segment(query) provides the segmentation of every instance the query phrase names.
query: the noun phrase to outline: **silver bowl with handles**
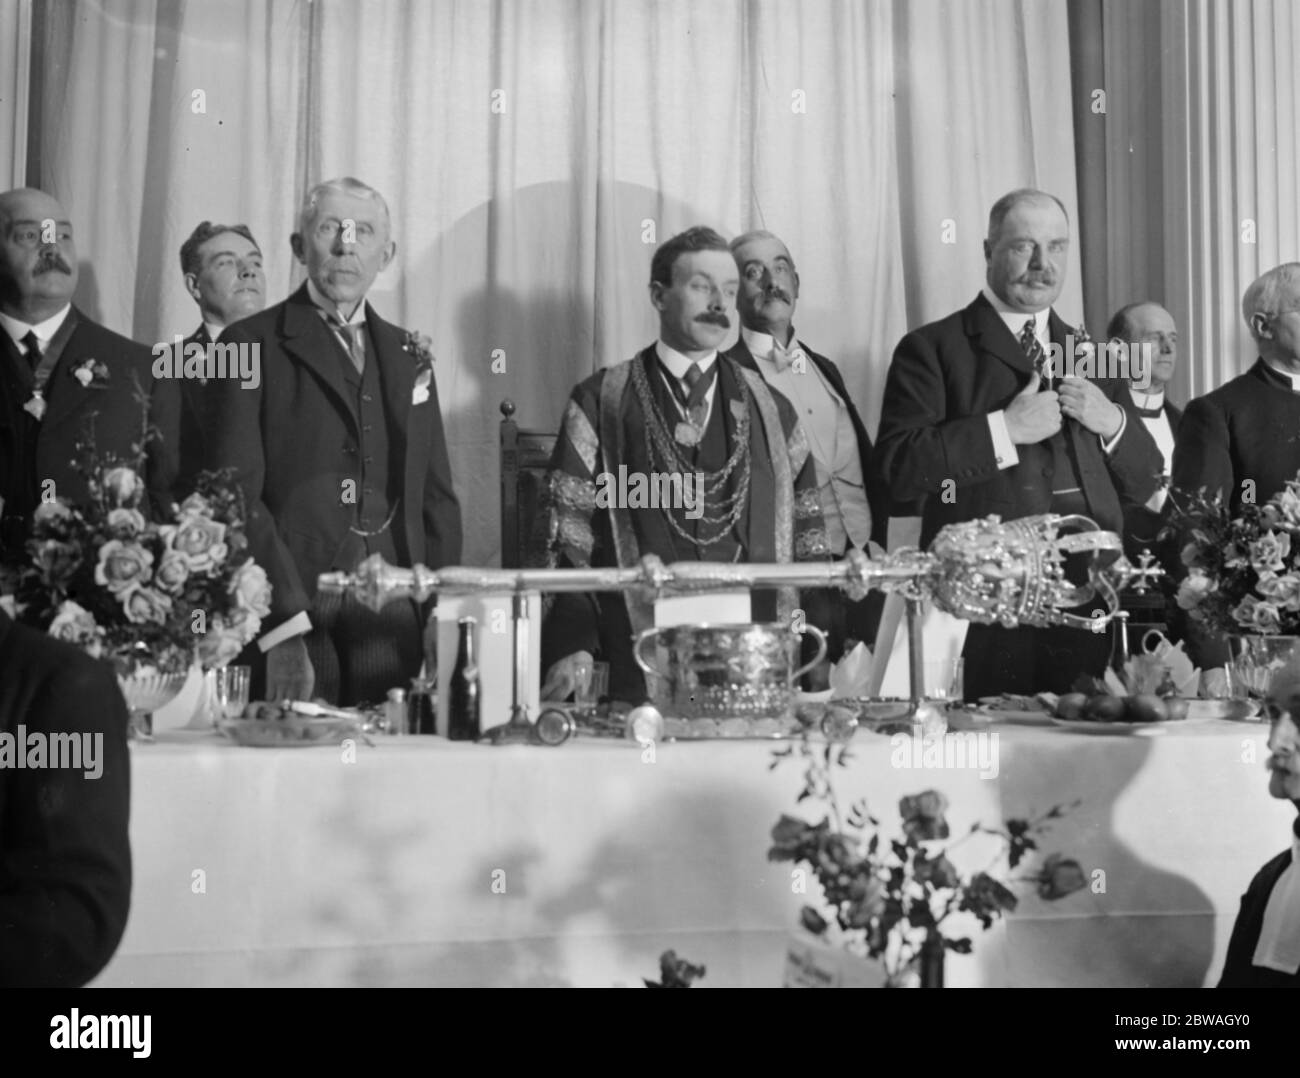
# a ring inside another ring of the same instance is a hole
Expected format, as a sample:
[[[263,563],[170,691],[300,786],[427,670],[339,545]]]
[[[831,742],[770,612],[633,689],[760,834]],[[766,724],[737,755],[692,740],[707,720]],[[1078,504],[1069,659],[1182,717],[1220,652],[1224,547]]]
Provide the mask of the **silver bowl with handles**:
[[[801,631],[786,623],[742,623],[734,624],[698,624],[646,629],[636,637],[633,651],[637,663],[646,674],[652,698],[665,715],[692,720],[719,719],[776,719],[788,714],[797,688],[796,680],[823,660],[827,650],[825,635],[813,625],[803,625]],[[818,641],[817,655],[811,662],[798,666],[802,632],[812,633]]]

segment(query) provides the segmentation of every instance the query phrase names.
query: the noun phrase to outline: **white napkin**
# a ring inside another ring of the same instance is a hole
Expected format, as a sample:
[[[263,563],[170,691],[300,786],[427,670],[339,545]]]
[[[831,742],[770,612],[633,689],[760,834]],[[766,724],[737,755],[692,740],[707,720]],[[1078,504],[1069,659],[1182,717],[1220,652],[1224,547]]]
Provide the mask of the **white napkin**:
[[[829,672],[829,682],[832,699],[856,699],[870,696],[871,681],[874,668],[872,652],[860,641],[841,661],[832,665]]]

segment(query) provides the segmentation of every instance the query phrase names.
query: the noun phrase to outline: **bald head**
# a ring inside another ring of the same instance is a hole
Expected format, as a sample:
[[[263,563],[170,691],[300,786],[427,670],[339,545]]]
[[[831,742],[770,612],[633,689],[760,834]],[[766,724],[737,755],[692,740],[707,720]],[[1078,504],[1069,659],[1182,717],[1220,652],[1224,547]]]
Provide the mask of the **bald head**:
[[[1149,346],[1150,366],[1148,370],[1145,358],[1133,363],[1130,381],[1139,389],[1163,390],[1172,379],[1177,365],[1177,332],[1173,317],[1164,307],[1153,301],[1146,300],[1128,304],[1115,313],[1108,327],[1107,336],[1109,340],[1122,342],[1129,347],[1131,356],[1146,357],[1141,346]]]
[[[990,213],[988,236],[984,244],[987,283],[992,291],[1014,311],[1033,314],[1050,307],[1059,296],[1065,281],[1069,243],[1068,217],[1060,201],[1048,193],[1032,189],[1020,189],[1006,194],[995,203]]]
[[[77,282],[77,259],[70,220],[62,205],[50,195],[33,188],[21,188],[0,193],[0,310],[27,323],[39,323],[54,315],[71,301]]]

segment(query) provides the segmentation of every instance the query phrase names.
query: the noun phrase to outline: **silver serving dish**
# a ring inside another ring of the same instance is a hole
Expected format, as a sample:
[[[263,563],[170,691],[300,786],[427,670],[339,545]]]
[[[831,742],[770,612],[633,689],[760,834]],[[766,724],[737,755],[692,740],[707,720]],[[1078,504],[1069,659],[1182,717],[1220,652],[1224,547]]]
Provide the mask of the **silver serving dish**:
[[[638,636],[634,648],[635,659],[647,676],[651,699],[668,720],[685,720],[689,725],[674,721],[671,737],[690,737],[695,723],[701,724],[694,736],[711,737],[787,736],[794,727],[788,721],[798,678],[825,658],[825,635],[814,626],[805,625],[802,630],[817,637],[818,653],[811,662],[798,666],[801,633],[783,623],[741,623],[720,625],[700,624],[648,629]]]

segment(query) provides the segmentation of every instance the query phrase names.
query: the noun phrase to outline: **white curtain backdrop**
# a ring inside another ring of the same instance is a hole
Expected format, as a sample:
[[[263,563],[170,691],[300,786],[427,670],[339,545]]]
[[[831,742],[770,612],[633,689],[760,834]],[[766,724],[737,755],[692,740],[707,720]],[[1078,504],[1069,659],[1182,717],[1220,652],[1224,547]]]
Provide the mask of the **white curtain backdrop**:
[[[487,564],[498,558],[496,447],[499,401],[513,398],[524,427],[554,428],[574,382],[650,343],[658,327],[645,290],[653,247],[690,224],[707,223],[728,234],[764,226],[786,239],[802,273],[798,333],[839,364],[872,431],[892,350],[906,329],[966,305],[983,283],[982,242],[990,203],[1014,186],[1043,185],[1076,214],[1067,7],[1028,0],[800,0],[189,0],[46,1],[39,41],[40,182],[68,202],[88,272],[83,302],[109,326],[147,342],[194,329],[199,314],[182,287],[177,249],[200,219],[247,222],[264,246],[272,301],[302,280],[287,247],[296,206],[311,181],[352,173],[383,191],[393,211],[398,256],[370,296],[383,316],[432,336],[456,483],[466,507],[466,563]],[[1077,253],[1060,309],[1072,323],[1082,319]],[[195,112],[195,90],[205,91],[206,112]]]
[[[32,35],[31,0],[0,0],[0,184],[3,188],[25,184],[30,82],[30,51]]]

